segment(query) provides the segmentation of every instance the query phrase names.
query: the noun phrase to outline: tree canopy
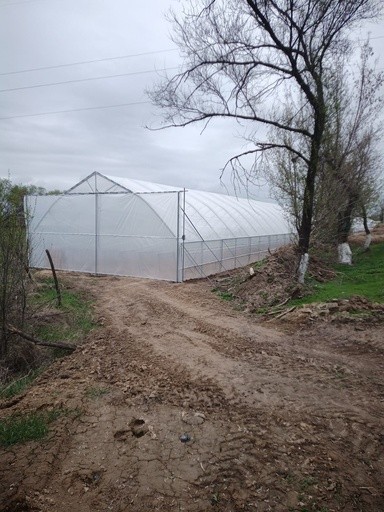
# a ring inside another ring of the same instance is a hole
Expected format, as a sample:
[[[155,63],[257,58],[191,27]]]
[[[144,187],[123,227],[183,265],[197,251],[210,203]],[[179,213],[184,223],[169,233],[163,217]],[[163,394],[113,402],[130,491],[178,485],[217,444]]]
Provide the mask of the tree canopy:
[[[327,120],[325,89],[326,76],[341,54],[347,54],[350,47],[348,39],[350,30],[363,21],[375,19],[381,11],[382,2],[378,0],[200,0],[185,3],[185,9],[180,16],[172,15],[175,42],[179,47],[183,60],[182,70],[174,76],[167,78],[149,93],[153,101],[164,110],[164,126],[184,126],[198,122],[207,124],[216,118],[231,118],[244,125],[244,136],[252,145],[240,155],[234,155],[228,163],[234,169],[245,155],[255,155],[254,171],[268,152],[277,148],[284,149],[294,158],[298,158],[305,169],[304,193],[298,229],[300,254],[308,253],[312,226],[316,177],[321,167],[320,157],[325,135]],[[277,140],[258,136],[257,127],[262,124],[298,137],[281,137]],[[287,96],[291,102],[288,116],[286,105]],[[306,118],[303,124],[303,110]]]

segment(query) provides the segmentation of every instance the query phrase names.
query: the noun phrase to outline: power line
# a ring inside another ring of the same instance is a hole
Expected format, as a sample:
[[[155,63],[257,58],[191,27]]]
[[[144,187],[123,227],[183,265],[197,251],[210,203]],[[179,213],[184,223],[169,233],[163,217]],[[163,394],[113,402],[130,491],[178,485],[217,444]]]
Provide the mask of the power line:
[[[10,92],[28,89],[55,86],[66,84],[85,82],[96,80],[100,80],[121,77],[141,75],[146,74],[153,73],[159,71],[165,71],[179,69],[176,67],[171,67],[167,68],[163,68],[158,70],[150,70],[111,75],[92,77],[81,79],[76,79],[64,81],[47,83],[33,85],[27,86],[15,87],[17,88],[0,89],[0,93],[5,92]]]
[[[163,71],[175,70],[179,67],[169,67],[167,68],[162,68],[158,70],[147,70],[143,71],[126,73],[110,75],[106,75],[95,77],[90,77],[82,79],[75,79],[64,81],[55,82],[39,84],[4,89],[0,89],[0,93],[7,92],[13,92],[23,90],[54,86],[76,83],[87,82],[97,80],[102,80],[106,79],[123,77],[140,75]],[[384,68],[378,68],[377,71],[382,71]]]
[[[33,3],[37,1],[43,1],[41,0],[19,0],[21,1],[5,3],[0,4],[0,8],[1,7],[11,6],[21,4],[26,4]]]
[[[173,52],[178,51],[177,47],[172,49],[169,49],[153,51],[143,52],[135,54],[129,54],[121,56],[110,57],[90,60],[80,61],[55,65],[39,67],[31,68],[26,69],[0,73],[0,76],[5,76],[30,72],[46,70],[55,69],[80,65],[119,60],[149,55],[153,55],[157,54]],[[384,36],[378,36],[368,39],[370,40],[383,39]],[[360,39],[355,40],[359,42],[363,42],[366,40]],[[29,2],[18,2],[21,3],[31,3]]]
[[[30,114],[16,115],[5,117],[0,117],[0,120],[8,120],[18,118],[34,117],[50,115],[84,111],[99,110],[105,109],[118,108],[137,105],[150,104],[150,101],[139,101],[137,102],[125,103],[112,105],[89,107],[74,109],[63,110],[38,113]]]
[[[125,59],[130,58],[164,53],[177,51],[176,47],[175,49],[171,49],[145,52],[134,54],[129,54],[121,56],[110,57],[84,61],[79,61],[75,62],[49,66],[39,67],[20,70],[2,73],[0,73],[0,76],[14,75],[23,73],[61,68],[94,63],[105,62],[109,61]]]

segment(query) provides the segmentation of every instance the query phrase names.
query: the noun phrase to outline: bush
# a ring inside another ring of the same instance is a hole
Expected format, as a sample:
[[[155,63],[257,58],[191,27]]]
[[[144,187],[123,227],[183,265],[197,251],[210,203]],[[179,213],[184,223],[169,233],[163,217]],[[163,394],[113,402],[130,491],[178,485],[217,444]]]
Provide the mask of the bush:
[[[15,187],[7,180],[0,180],[0,359],[4,358],[8,352],[9,333],[7,328],[9,324],[20,328],[23,323],[26,305],[26,287],[28,259],[28,249],[22,203],[22,196],[15,200]]]

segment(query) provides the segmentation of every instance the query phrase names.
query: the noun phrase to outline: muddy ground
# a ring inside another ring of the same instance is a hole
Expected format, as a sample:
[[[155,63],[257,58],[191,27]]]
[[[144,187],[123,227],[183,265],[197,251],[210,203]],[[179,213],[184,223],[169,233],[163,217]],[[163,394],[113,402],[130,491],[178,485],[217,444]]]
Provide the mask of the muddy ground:
[[[73,354],[54,363],[20,399],[0,402],[0,418],[27,411],[61,409],[62,415],[51,424],[49,438],[0,450],[0,510],[4,512],[29,511],[51,512],[238,511],[350,511],[379,512],[384,510],[384,330],[383,324],[336,324],[322,319],[311,324],[298,325],[294,332],[289,333],[258,324],[251,315],[235,309],[211,291],[211,284],[204,281],[176,284],[129,278],[99,277],[65,274],[66,286],[82,289],[95,299],[95,317],[99,325]]]

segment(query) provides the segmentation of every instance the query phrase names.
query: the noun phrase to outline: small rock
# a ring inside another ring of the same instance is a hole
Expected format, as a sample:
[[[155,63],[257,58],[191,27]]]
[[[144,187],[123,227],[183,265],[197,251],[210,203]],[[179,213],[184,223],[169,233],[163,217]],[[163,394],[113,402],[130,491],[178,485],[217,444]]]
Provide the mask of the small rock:
[[[191,436],[190,435],[185,433],[186,434],[182,434],[179,438],[182,443],[186,443],[190,441],[191,440]]]

